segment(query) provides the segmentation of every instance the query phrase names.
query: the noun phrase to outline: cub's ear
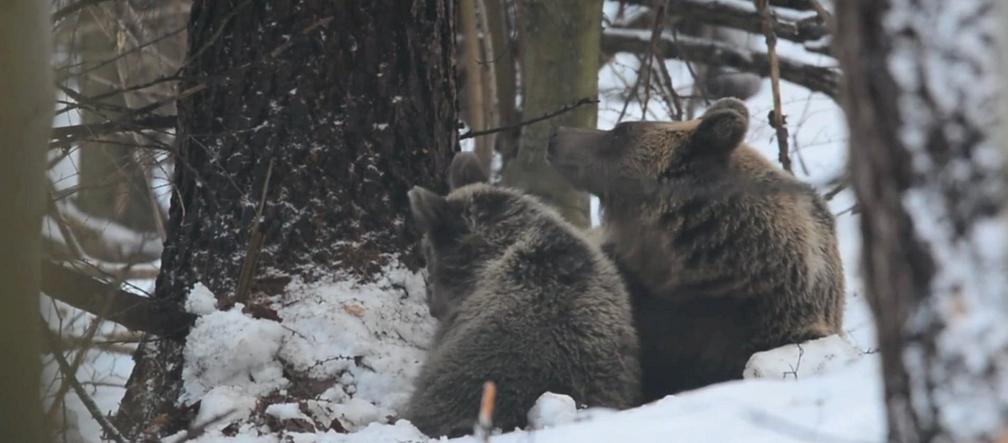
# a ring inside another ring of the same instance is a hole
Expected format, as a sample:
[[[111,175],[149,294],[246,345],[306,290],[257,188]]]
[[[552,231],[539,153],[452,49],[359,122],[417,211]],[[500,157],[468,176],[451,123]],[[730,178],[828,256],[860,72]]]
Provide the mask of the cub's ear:
[[[408,193],[412,215],[414,220],[421,232],[430,232],[439,226],[444,225],[450,218],[450,209],[447,200],[443,197],[431,191],[419,186],[414,186]]]
[[[728,155],[743,142],[748,129],[749,119],[749,113],[744,103],[736,99],[729,98],[716,101],[700,118],[700,122],[690,138],[688,144],[691,154],[699,156],[715,156],[724,157]]]
[[[454,157],[448,169],[448,177],[449,187],[453,190],[466,185],[474,183],[482,183],[488,181],[488,175],[484,169],[477,155],[471,152],[459,152]]]

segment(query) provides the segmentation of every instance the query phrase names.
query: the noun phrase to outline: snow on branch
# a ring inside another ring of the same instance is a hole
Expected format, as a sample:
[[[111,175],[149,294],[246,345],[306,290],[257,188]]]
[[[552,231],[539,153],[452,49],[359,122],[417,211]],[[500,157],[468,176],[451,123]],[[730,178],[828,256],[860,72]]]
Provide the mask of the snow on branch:
[[[667,32],[661,34],[656,53],[664,57],[683,59],[708,64],[718,64],[758,75],[766,75],[770,69],[770,59],[766,53],[742,49],[712,40],[685,36],[677,36]],[[811,65],[785,57],[778,57],[781,78],[814,91],[822,93],[836,99],[841,73],[835,68]],[[609,54],[619,52],[646,53],[650,47],[651,31],[642,29],[626,29],[611,28],[603,30],[602,43],[602,50]]]
[[[753,7],[751,3],[725,0],[678,0],[668,12],[680,20],[737,29],[755,34],[762,34],[762,20],[760,14]],[[807,50],[823,54],[830,54],[830,46],[822,43],[832,35],[821,14],[817,13],[821,7],[813,7],[812,2],[801,2],[810,4],[801,10],[809,10],[811,14],[786,14],[772,13],[771,25],[775,34],[780,38],[804,45]],[[634,3],[647,4],[647,2],[639,1]]]
[[[735,3],[719,1],[708,1],[686,0],[677,2],[674,13],[688,20],[702,22],[706,24],[728,27],[746,31],[756,34],[763,34],[761,13],[752,10],[751,5],[747,8]],[[818,41],[830,36],[829,30],[818,16],[812,15],[796,20],[786,20],[779,16],[771,15],[770,23],[775,34],[780,38],[798,43]],[[829,45],[819,45],[805,48],[814,52],[829,53]]]

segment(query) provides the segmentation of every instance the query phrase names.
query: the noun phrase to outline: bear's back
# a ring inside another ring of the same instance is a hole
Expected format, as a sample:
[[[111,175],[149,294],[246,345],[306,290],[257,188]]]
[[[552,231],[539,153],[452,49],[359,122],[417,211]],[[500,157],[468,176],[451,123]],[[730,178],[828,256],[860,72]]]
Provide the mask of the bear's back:
[[[418,381],[408,416],[424,431],[456,433],[469,431],[478,409],[478,389],[486,379],[496,382],[498,390],[495,424],[505,429],[526,425],[526,414],[538,396],[547,391],[571,395],[579,404],[623,408],[636,405],[639,399],[638,339],[633,328],[629,297],[613,264],[577,230],[532,197],[521,196],[512,218],[520,223],[502,225],[502,229],[521,229],[517,239],[505,251],[478,266],[475,288],[441,326]],[[462,423],[445,423],[446,417],[467,417]],[[478,192],[515,192],[482,188]]]

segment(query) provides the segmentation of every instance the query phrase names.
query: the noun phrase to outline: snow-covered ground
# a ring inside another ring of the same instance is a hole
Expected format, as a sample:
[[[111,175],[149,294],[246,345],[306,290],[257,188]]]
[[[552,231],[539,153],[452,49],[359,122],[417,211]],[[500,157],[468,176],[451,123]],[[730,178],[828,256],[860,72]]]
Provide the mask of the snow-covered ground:
[[[210,443],[409,442],[428,441],[412,424],[396,418],[411,389],[410,380],[419,367],[434,324],[426,310],[422,277],[391,265],[380,282],[356,286],[337,278],[309,285],[294,283],[286,299],[269,304],[281,321],[252,318],[237,306],[228,311],[215,311],[212,296],[200,285],[191,294],[187,309],[201,316],[187,341],[182,403],[202,402],[196,423],[207,425],[194,440],[181,432],[165,441]],[[747,379],[724,383],[670,397],[629,411],[572,410],[562,396],[549,396],[534,410],[535,421],[547,427],[492,436],[494,442],[750,442],[880,442],[884,440],[884,409],[872,321],[860,288],[858,227],[851,192],[845,189],[829,202],[835,214],[848,288],[844,338],[834,337],[756,355],[747,369]],[[846,168],[846,133],[840,108],[829,98],[784,82],[781,94],[792,137],[789,141],[796,175],[825,192]],[[114,412],[124,391],[121,387],[133,368],[129,355],[90,350],[76,375],[87,382],[101,411]],[[616,123],[623,101],[611,91],[625,90],[638,61],[623,53],[600,72],[599,128],[608,129]],[[753,119],[748,142],[772,159],[777,157],[777,143],[765,118],[772,104],[769,82],[765,82],[759,94],[748,101]],[[66,331],[84,332],[92,317],[45,299],[42,307],[54,324],[60,321],[58,313],[74,315],[63,319]],[[72,393],[66,396],[85,442],[99,442],[99,429]],[[667,64],[676,87],[690,85],[690,75],[683,64],[672,61]],[[292,377],[312,381],[297,386],[314,386],[313,392],[287,392]],[[670,119],[656,100],[649,105],[649,120]],[[631,102],[625,120],[641,119],[640,105]],[[818,56],[797,53],[797,48],[784,44],[782,50],[815,62]],[[108,334],[124,331],[106,324],[100,332]],[[612,2],[607,2],[607,13],[613,13]],[[477,441],[465,436],[460,442]],[[148,290],[151,282],[140,282]]]

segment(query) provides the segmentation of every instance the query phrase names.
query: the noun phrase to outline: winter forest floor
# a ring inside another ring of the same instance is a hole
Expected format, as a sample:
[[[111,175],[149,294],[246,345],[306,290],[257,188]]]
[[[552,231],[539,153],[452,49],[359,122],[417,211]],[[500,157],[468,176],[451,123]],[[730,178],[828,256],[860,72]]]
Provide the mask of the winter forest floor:
[[[300,302],[271,305],[283,322],[255,319],[241,312],[240,306],[228,311],[215,311],[211,295],[200,285],[190,295],[187,310],[201,316],[189,336],[185,354],[183,403],[202,401],[197,421],[209,422],[204,434],[191,440],[181,433],[165,441],[228,442],[382,442],[427,441],[409,422],[391,420],[410,393],[410,380],[417,371],[434,325],[424,303],[423,278],[402,269],[390,266],[382,280],[365,286],[352,285],[337,277],[292,291]],[[831,199],[847,276],[846,340],[829,339],[761,354],[746,371],[749,378],[677,395],[629,411],[571,411],[559,400],[544,403],[538,417],[547,429],[513,432],[491,438],[496,442],[709,442],[882,442],[885,434],[881,382],[870,314],[859,288],[858,228],[851,191],[845,189]],[[829,98],[783,82],[782,99],[792,137],[789,141],[795,173],[824,194],[845,171],[847,144],[841,109]],[[104,412],[115,412],[132,368],[131,339],[90,348],[76,374]],[[626,91],[637,66],[637,58],[622,54],[600,72],[599,128],[613,127],[624,102],[616,92]],[[765,117],[773,104],[768,80],[758,95],[748,100],[753,121],[748,141],[770,158],[777,158],[777,143]],[[94,318],[44,297],[43,310],[51,322],[62,324],[65,331],[85,332]],[[98,426],[71,392],[64,421],[78,424],[80,441],[100,442]],[[287,374],[297,373],[326,383],[303,404],[285,403]],[[668,66],[678,84],[689,83],[689,75],[681,63],[669,62]],[[648,107],[648,120],[670,119],[657,100]],[[101,322],[101,336],[128,336],[126,329]],[[625,120],[641,119],[640,105],[631,102]],[[153,290],[153,280],[131,281],[140,290]],[[55,380],[56,365],[47,357],[47,380]],[[60,383],[51,383],[50,392],[56,391]],[[477,441],[469,436],[458,441]]]

